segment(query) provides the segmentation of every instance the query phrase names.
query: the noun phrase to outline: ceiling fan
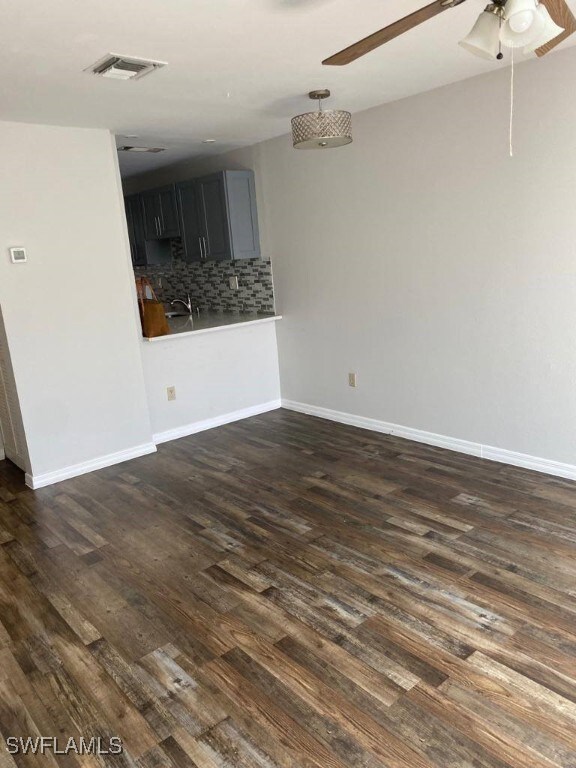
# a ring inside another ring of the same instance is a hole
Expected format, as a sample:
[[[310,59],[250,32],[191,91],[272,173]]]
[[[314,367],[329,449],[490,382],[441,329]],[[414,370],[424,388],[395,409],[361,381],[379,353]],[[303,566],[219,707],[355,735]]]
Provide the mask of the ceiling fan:
[[[576,20],[565,0],[543,0],[542,4],[534,0],[493,0],[480,15],[470,34],[460,44],[469,51],[484,58],[502,58],[501,44],[514,48],[523,48],[525,53],[535,51],[538,56],[543,56],[576,31]],[[323,65],[346,65],[448,9],[461,4],[465,0],[436,0],[431,3],[324,60]]]

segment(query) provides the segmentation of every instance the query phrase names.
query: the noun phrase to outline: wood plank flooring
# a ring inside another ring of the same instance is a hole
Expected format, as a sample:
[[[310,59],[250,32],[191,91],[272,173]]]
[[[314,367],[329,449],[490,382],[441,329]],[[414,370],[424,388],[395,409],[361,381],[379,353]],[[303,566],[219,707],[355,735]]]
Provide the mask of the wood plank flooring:
[[[576,767],[576,487],[573,483],[282,410],[160,446],[158,453],[34,492],[24,488],[19,470],[0,461],[0,766],[135,766],[142,768],[563,768]],[[120,756],[7,755],[1,742],[9,736],[121,737],[126,751]]]

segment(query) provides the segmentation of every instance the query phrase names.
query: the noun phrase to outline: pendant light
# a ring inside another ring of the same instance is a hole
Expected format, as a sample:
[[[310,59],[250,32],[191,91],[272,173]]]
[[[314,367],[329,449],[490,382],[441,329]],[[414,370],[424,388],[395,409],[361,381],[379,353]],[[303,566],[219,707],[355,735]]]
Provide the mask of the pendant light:
[[[328,89],[310,91],[309,95],[310,99],[318,101],[319,111],[305,113],[292,118],[292,128],[293,146],[297,149],[323,149],[343,146],[352,142],[351,112],[339,110],[323,110],[322,101],[331,95]]]

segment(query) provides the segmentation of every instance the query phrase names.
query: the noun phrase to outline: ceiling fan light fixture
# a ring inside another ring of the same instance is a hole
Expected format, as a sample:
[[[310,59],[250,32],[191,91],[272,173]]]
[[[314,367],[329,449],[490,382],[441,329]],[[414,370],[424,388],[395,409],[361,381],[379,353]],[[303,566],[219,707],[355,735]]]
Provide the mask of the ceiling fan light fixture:
[[[499,27],[505,27],[509,46],[514,47],[524,46],[526,52],[536,51],[538,56],[545,55],[567,38],[576,32],[576,17],[565,0],[544,0],[550,11],[544,18],[548,39],[544,38],[542,29],[532,30],[530,35],[519,39],[514,35],[523,35],[541,20],[545,13],[538,11],[538,0],[491,0],[491,3],[479,17],[471,32],[460,42],[461,46],[473,54],[486,59],[502,60],[503,54],[496,45],[500,30],[496,28],[496,22],[490,18],[490,13],[497,17]],[[351,45],[323,61],[324,65],[347,65],[351,63],[449,9],[460,5],[465,0],[435,0]],[[537,38],[538,46],[533,47]],[[552,19],[547,19],[551,13]],[[556,21],[556,27],[551,26]]]
[[[352,134],[351,113],[343,110],[322,110],[322,100],[330,96],[330,90],[324,89],[309,92],[309,98],[318,101],[319,107],[318,111],[305,113],[294,117],[291,122],[293,143],[295,149],[323,149],[343,146],[352,142]]]
[[[507,0],[504,10],[504,17],[510,29],[514,33],[523,33],[527,31],[535,21],[536,15],[536,4],[535,0]]]
[[[459,42],[460,46],[471,53],[482,58],[491,60],[496,59],[499,52],[502,8],[495,4],[490,4],[480,14],[474,25],[469,33],[464,39]]]
[[[514,30],[511,26],[510,21],[507,21],[503,24],[500,35],[501,41],[503,45],[509,48],[523,48],[531,44],[534,40],[539,39],[542,35],[543,30],[545,26],[545,19],[540,13],[535,13],[531,25],[523,31],[519,32]]]
[[[523,53],[526,54],[533,52],[538,48],[554,39],[566,30],[555,23],[547,9],[543,4],[539,4],[537,8],[537,15],[541,18],[542,25],[540,33],[536,35],[534,39],[523,48]]]

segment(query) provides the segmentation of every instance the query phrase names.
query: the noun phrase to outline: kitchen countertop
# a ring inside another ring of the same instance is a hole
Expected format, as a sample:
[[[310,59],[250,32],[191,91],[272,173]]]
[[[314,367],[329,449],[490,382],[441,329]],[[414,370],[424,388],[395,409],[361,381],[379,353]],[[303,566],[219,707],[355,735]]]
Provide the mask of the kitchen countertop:
[[[240,313],[206,312],[198,315],[190,315],[168,318],[168,323],[171,331],[169,335],[142,339],[146,342],[154,342],[165,341],[190,335],[216,331],[226,330],[233,326],[257,324],[271,322],[281,319],[281,315],[266,315],[255,313]]]

